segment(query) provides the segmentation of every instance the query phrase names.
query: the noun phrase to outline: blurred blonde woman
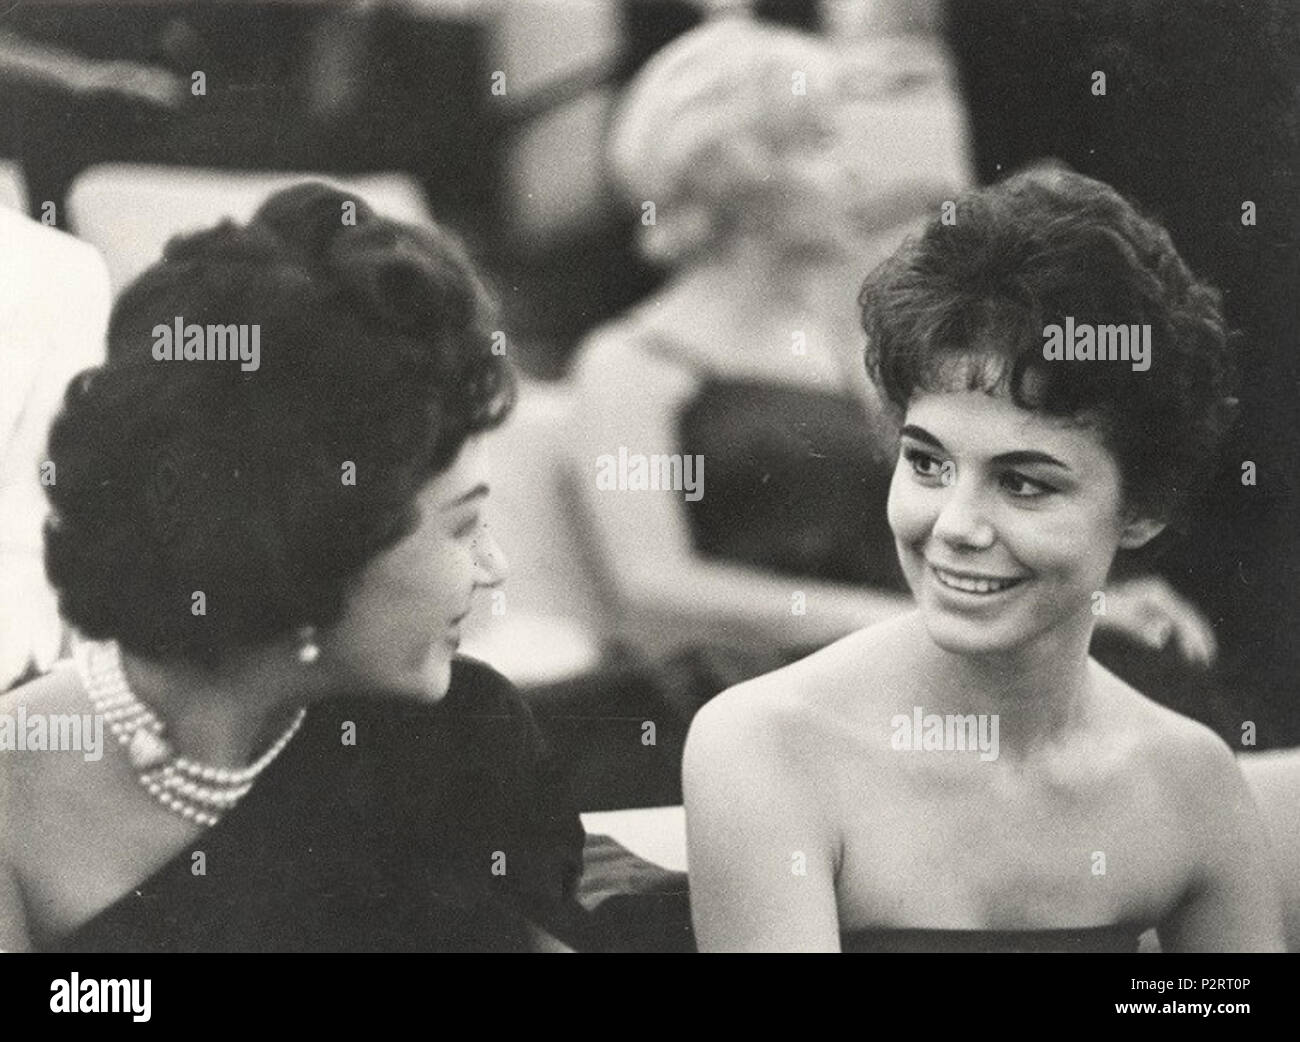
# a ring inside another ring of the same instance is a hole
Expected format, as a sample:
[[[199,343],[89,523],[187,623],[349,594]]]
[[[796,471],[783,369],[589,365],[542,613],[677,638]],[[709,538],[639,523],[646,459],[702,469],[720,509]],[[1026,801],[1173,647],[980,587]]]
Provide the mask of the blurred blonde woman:
[[[960,112],[941,54],[919,41],[882,41],[844,55],[816,36],[741,19],[728,19],[691,30],[658,53],[631,84],[611,131],[608,156],[612,174],[628,205],[641,211],[641,248],[671,274],[661,290],[587,339],[575,364],[583,435],[575,462],[577,488],[615,597],[620,633],[650,654],[702,643],[778,655],[827,643],[860,626],[895,615],[909,604],[884,512],[891,465],[881,457],[880,410],[864,378],[854,296],[861,270],[888,256],[911,230],[962,187]],[[1188,657],[1208,658],[1214,650],[1210,628],[1159,579],[1112,592],[1103,624],[1159,644],[1176,636]],[[704,459],[693,473],[700,492],[611,490],[595,480],[598,458],[617,459],[662,455]],[[938,135],[907,127],[938,126]]]

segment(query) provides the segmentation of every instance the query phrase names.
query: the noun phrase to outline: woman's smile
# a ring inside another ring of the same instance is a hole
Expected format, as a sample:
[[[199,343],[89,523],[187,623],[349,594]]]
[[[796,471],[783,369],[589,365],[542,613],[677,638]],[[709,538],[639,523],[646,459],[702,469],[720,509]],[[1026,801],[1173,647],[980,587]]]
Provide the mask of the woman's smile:
[[[940,586],[945,589],[984,598],[1011,590],[1024,582],[1026,577],[1005,576],[944,568],[930,562],[929,570]]]

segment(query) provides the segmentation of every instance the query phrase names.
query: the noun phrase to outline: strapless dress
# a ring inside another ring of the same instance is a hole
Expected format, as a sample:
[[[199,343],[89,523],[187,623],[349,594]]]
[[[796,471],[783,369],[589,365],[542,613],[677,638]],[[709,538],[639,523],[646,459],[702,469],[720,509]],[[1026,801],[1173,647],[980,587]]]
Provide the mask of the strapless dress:
[[[1137,952],[1140,938],[1146,927],[1136,924],[1119,924],[1076,928],[1009,930],[948,929],[936,928],[877,928],[852,931],[841,935],[841,950],[847,953],[1068,953]]]

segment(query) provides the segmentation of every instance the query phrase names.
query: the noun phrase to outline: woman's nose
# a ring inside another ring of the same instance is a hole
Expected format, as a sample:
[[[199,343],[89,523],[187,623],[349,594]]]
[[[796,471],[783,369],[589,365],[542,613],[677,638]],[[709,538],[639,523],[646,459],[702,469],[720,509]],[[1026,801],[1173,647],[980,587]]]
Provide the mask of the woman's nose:
[[[955,547],[982,549],[992,545],[994,538],[994,531],[985,514],[978,492],[955,479],[944,490],[944,499],[932,530],[935,537]]]
[[[484,531],[477,544],[476,551],[476,584],[485,587],[500,586],[506,579],[509,572],[509,561],[491,531]]]

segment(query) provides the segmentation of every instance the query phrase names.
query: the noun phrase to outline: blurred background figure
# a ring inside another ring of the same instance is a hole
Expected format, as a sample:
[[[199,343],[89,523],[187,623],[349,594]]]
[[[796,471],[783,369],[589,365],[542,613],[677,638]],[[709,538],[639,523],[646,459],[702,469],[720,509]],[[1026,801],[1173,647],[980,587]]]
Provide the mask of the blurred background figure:
[[[660,289],[587,340],[575,365],[584,438],[575,453],[576,489],[590,517],[602,563],[615,588],[619,637],[651,655],[709,643],[739,649],[770,665],[770,654],[805,652],[900,610],[907,603],[884,507],[895,447],[879,434],[881,415],[865,378],[854,305],[859,280],[968,181],[963,117],[943,49],[926,37],[883,37],[836,47],[808,33],[735,18],[692,30],[660,51],[635,78],[612,126],[609,163],[630,205],[641,210],[641,251],[671,274]],[[1158,647],[1170,642],[1188,659],[1205,665],[1214,656],[1213,631],[1194,607],[1156,576],[1112,587],[1101,628]],[[591,479],[597,455],[678,453],[705,460],[703,496],[610,491]]]
[[[55,596],[44,579],[42,529],[47,507],[42,484],[53,484],[58,477],[45,457],[45,438],[71,376],[102,361],[110,302],[109,283],[104,261],[92,247],[0,204],[0,320],[0,496],[0,692],[49,668],[59,655],[63,640]]]
[[[49,668],[64,646],[56,599],[44,578],[41,530],[47,507],[41,486],[58,480],[44,456],[45,438],[70,377],[102,360],[111,297],[105,262],[93,247],[51,227],[59,217],[56,204],[37,204],[42,222],[27,218],[27,186],[22,165],[6,158],[0,165],[0,317],[0,537],[0,692]],[[0,106],[0,126],[19,127],[23,97],[62,95],[83,104],[119,103],[162,110],[179,104],[182,88],[178,77],[164,69],[130,61],[87,57],[71,48],[32,40],[6,26],[0,29],[0,84],[6,88],[7,106]],[[10,153],[19,133],[11,129]]]
[[[901,598],[852,587],[867,580],[886,590],[901,590],[881,503],[891,467],[872,458],[876,404],[868,399],[853,305],[856,267],[873,254],[882,259],[921,214],[944,197],[941,154],[929,179],[894,185],[873,212],[872,186],[857,184],[845,155],[835,51],[827,43],[800,31],[731,19],[693,30],[656,55],[632,84],[611,132],[610,164],[630,205],[641,211],[640,246],[649,260],[669,270],[668,282],[616,322],[594,332],[575,363],[584,443],[575,447],[576,487],[593,522],[600,553],[619,595],[620,632],[650,652],[711,640],[752,647],[816,645],[898,609]],[[670,492],[637,494],[598,489],[590,477],[597,455],[683,453],[705,460],[703,496],[692,502]],[[796,588],[806,599],[806,613],[790,611]],[[811,581],[799,586],[774,574],[800,575]]]

